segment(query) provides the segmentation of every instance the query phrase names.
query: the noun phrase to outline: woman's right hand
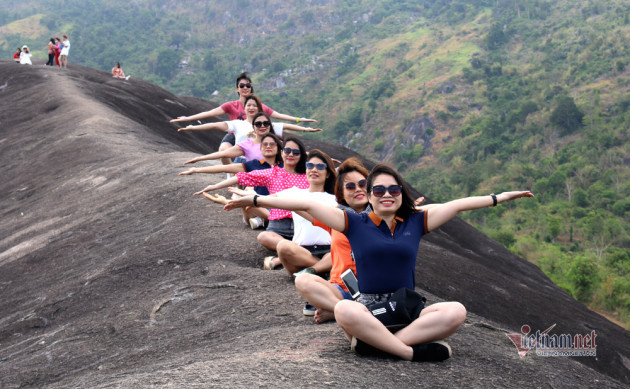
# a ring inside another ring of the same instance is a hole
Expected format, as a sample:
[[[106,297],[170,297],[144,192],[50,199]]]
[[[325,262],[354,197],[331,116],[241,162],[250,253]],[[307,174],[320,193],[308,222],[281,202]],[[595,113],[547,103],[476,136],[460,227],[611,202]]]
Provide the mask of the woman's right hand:
[[[177,130],[178,132],[189,131],[194,129],[194,126],[192,125],[188,125],[188,126],[181,128],[180,128]]]
[[[213,191],[216,190],[216,186],[214,185],[210,185],[208,186],[202,190],[193,194],[195,196],[202,194],[205,192]]]
[[[193,164],[201,160],[198,159],[200,158],[194,158],[190,160],[185,162],[184,165],[191,164]]]
[[[175,122],[188,121],[188,118],[185,116],[181,116],[174,119],[172,119],[168,122],[172,123]]]

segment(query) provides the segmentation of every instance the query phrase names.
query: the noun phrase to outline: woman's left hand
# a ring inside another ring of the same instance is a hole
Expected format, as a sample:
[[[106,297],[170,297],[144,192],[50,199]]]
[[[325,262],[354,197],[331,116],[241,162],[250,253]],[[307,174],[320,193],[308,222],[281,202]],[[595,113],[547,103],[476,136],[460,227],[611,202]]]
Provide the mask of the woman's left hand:
[[[218,194],[212,195],[209,194],[204,192],[203,195],[205,197],[211,201],[218,204],[225,205],[229,202],[228,201],[224,196]]]
[[[518,198],[527,197],[534,197],[534,195],[531,191],[527,190],[529,191],[518,191],[504,192],[498,195],[497,196],[498,201],[500,202],[513,200]]]
[[[224,210],[228,211],[237,208],[241,208],[253,205],[253,200],[254,196],[250,195],[248,196],[244,196],[237,199],[232,200],[228,201],[226,205],[224,206]]]

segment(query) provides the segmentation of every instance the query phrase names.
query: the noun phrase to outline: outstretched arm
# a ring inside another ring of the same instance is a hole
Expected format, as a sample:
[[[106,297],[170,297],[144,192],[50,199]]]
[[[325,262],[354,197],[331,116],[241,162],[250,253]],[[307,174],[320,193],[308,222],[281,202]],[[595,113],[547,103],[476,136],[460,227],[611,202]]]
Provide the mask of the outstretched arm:
[[[283,123],[283,130],[288,130],[306,132],[317,132],[324,131],[320,128],[310,128],[304,127],[289,123]]]
[[[345,216],[344,212],[337,208],[333,208],[327,205],[305,199],[268,196],[260,196],[246,196],[228,202],[223,209],[228,210],[236,208],[241,208],[247,206],[256,205],[260,207],[290,210],[291,211],[303,211],[307,212],[313,217],[332,228],[341,232],[345,231]],[[254,204],[254,197],[256,197],[256,204]]]
[[[245,167],[240,163],[234,163],[227,165],[218,165],[201,168],[191,168],[185,171],[179,173],[178,175],[188,175],[200,173],[207,173],[211,174],[216,173],[230,173],[234,174],[245,171]],[[189,161],[188,163],[193,163]]]
[[[191,116],[181,116],[175,119],[170,120],[171,124],[172,122],[176,122],[198,120],[202,119],[221,115],[225,114],[225,111],[220,107],[215,108],[209,111],[202,112]]]
[[[430,232],[453,218],[460,212],[493,206],[495,202],[490,194],[485,196],[480,196],[463,198],[451,201],[431,208],[427,217],[427,227]],[[511,192],[506,192],[496,195],[497,203],[499,203],[523,197],[535,197],[530,191],[513,191]]]
[[[202,193],[216,190],[239,184],[238,183],[238,178],[236,177],[232,177],[230,178],[225,180],[219,183],[210,185],[198,192],[194,193],[195,197],[197,195],[203,194]]]
[[[317,122],[317,120],[306,118],[300,118],[284,114],[274,111],[272,115],[271,116],[272,118],[282,120],[294,122]]]
[[[211,160],[223,158],[235,158],[241,156],[243,156],[243,152],[241,148],[236,145],[225,150],[212,153],[207,155],[194,158],[184,163],[184,165],[194,163],[205,160]]]
[[[215,129],[224,131],[228,131],[228,124],[225,122],[212,122],[214,123],[209,123],[198,125],[189,125],[185,127],[181,128],[178,129],[178,132],[188,131],[203,130],[210,130]]]

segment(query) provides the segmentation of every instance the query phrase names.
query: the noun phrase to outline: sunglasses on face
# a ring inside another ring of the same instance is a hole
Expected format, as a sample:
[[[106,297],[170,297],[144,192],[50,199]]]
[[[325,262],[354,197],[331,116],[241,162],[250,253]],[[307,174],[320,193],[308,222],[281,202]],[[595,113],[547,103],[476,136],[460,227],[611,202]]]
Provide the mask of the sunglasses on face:
[[[271,121],[256,121],[258,122],[254,122],[254,126],[258,128],[265,127],[269,127],[271,123],[269,122]]]
[[[285,147],[283,150],[283,152],[287,155],[293,154],[293,156],[297,156],[301,154],[301,153],[300,149],[292,149],[288,147]]]
[[[307,162],[306,164],[306,168],[310,170],[316,168],[316,169],[321,171],[326,170],[327,165],[324,163],[317,163]]]
[[[251,90],[252,84],[250,83],[239,83],[239,88],[250,88]]]
[[[261,145],[266,148],[269,147],[275,147],[276,145],[276,143],[274,142],[263,142]]]
[[[396,197],[401,195],[402,187],[401,185],[392,185],[388,187],[386,187],[382,185],[377,185],[372,188],[372,194],[376,197],[383,197],[387,191],[391,196]]]
[[[366,180],[364,179],[360,180],[359,179],[358,183],[350,182],[345,183],[345,188],[349,190],[354,190],[358,187],[357,186],[360,188],[365,188],[366,186]]]

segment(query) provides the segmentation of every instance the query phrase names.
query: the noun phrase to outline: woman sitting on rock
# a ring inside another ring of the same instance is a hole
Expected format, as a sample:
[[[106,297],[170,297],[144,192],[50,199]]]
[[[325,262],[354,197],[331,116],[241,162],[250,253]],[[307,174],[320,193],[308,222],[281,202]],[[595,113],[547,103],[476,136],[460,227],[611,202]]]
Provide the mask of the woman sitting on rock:
[[[361,294],[359,301],[342,300],[335,305],[334,316],[351,343],[351,347],[356,353],[364,355],[392,355],[406,360],[421,361],[440,361],[451,357],[451,348],[442,340],[455,333],[465,320],[467,310],[459,302],[441,302],[424,307],[424,298],[413,291],[415,284],[415,268],[419,242],[423,235],[441,226],[462,211],[494,206],[501,202],[523,197],[534,197],[530,191],[506,192],[496,195],[463,198],[439,205],[429,210],[418,211],[400,175],[393,169],[385,165],[377,165],[368,176],[367,183],[368,198],[373,210],[369,215],[346,212],[299,199],[289,199],[249,196],[228,202],[226,209],[249,204],[256,200],[259,205],[308,212],[318,220],[336,230],[345,234],[351,245],[356,264],[359,287]]]

